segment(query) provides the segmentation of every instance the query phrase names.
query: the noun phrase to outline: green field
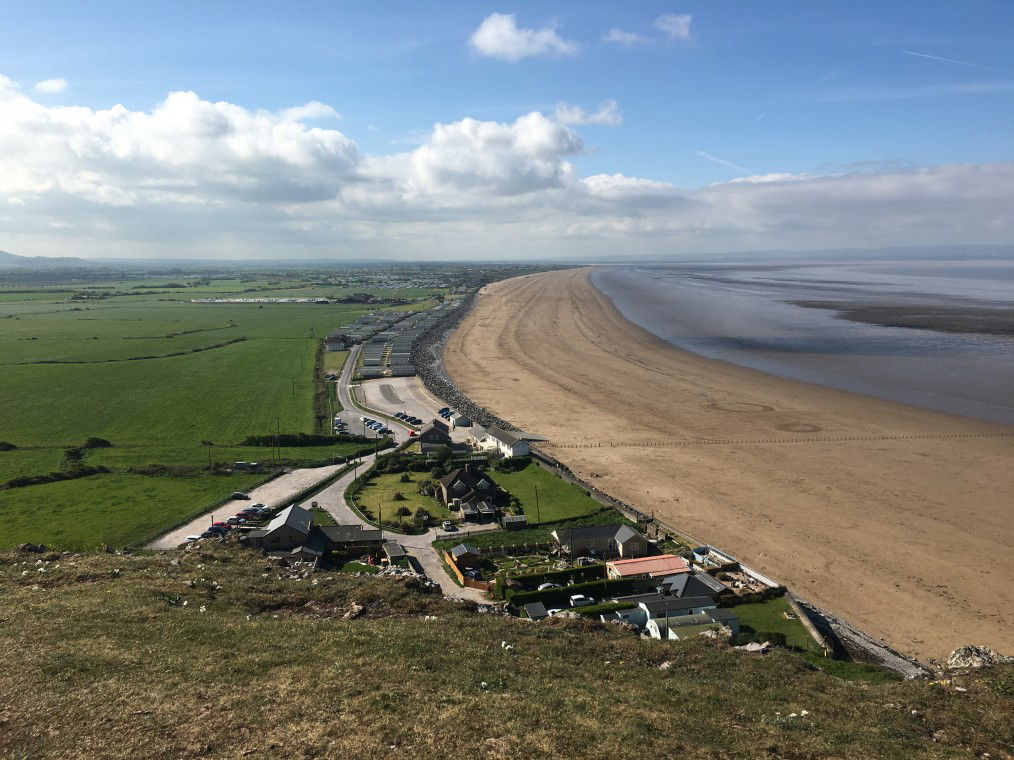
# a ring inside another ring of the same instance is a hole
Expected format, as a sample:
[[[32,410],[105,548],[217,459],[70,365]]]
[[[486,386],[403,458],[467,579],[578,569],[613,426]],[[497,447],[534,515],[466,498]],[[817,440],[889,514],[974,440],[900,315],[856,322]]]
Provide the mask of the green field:
[[[263,480],[265,475],[202,476],[191,478],[170,478],[114,473],[84,478],[0,491],[0,511],[4,524],[2,543],[7,546],[28,542],[38,542],[70,549],[92,549],[104,544],[120,547],[147,538],[164,526],[169,525],[190,515],[200,507],[227,496],[233,491],[246,489]]]
[[[366,291],[381,298],[426,299],[441,292],[434,288],[366,288],[351,277],[193,279],[172,276],[164,278],[17,288],[4,286],[0,303],[0,440],[15,443],[19,450],[0,453],[0,481],[68,469],[63,451],[95,436],[112,441],[113,447],[86,451],[82,464],[109,467],[116,472],[77,480],[0,491],[0,520],[18,527],[1,533],[0,547],[28,540],[60,546],[79,546],[102,541],[116,545],[126,536],[147,535],[161,513],[166,524],[221,496],[207,479],[174,477],[144,478],[126,470],[153,465],[208,469],[209,453],[213,462],[257,461],[272,465],[296,466],[324,464],[351,453],[357,445],[280,449],[238,446],[245,437],[280,432],[316,432],[314,362],[320,340],[329,332],[380,306],[361,304],[193,304],[190,299],[345,296]],[[46,520],[30,520],[54,498],[62,504],[77,500],[90,515],[83,527],[67,508],[56,509]],[[345,355],[324,353],[324,367],[337,369]],[[132,496],[144,493],[159,505],[154,512]],[[393,307],[416,310],[432,303],[419,300]],[[324,417],[338,410],[325,401]],[[134,485],[123,491],[124,478]]]
[[[602,510],[602,505],[593,499],[583,490],[533,462],[517,472],[502,473],[490,468],[487,473],[497,484],[519,499],[529,524],[540,524],[589,515]]]

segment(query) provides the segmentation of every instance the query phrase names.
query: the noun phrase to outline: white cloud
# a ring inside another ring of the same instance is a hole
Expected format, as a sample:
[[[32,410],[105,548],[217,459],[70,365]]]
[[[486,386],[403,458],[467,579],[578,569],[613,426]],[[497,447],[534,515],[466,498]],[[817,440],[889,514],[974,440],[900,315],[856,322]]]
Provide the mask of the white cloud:
[[[493,13],[482,21],[470,38],[470,44],[476,51],[485,56],[515,62],[523,58],[554,55],[567,56],[575,55],[579,48],[578,43],[561,38],[557,33],[554,26],[547,26],[540,29],[522,28],[517,27],[515,14]]]
[[[562,124],[574,125],[591,124],[615,126],[621,124],[623,120],[618,104],[615,100],[610,99],[600,103],[598,109],[594,111],[587,111],[581,107],[563,102],[557,104],[555,111],[555,119]]]
[[[39,81],[34,85],[33,89],[40,93],[49,94],[53,94],[62,92],[68,88],[68,84],[66,80],[62,78],[52,78]]]
[[[637,33],[623,30],[616,28],[611,28],[602,38],[604,41],[616,44],[630,46],[644,43],[649,41],[647,37]]]
[[[672,40],[686,40],[690,38],[692,17],[691,14],[663,14],[656,19],[654,23],[655,27],[661,31]]]
[[[173,92],[149,111],[43,105],[0,76],[0,225],[3,249],[32,254],[73,255],[299,257],[393,255],[437,258],[551,256],[789,248],[813,248],[966,243],[1009,243],[1014,237],[1014,163],[916,168],[886,164],[828,169],[823,174],[745,174],[735,180],[694,189],[614,172],[582,177],[574,164],[585,151],[580,135],[556,116],[532,112],[507,123],[470,119],[435,124],[409,149],[384,155],[365,155],[339,130],[308,125],[306,119],[333,118],[331,108],[317,104],[279,111],[252,111],[227,102],[209,102],[190,92]]]

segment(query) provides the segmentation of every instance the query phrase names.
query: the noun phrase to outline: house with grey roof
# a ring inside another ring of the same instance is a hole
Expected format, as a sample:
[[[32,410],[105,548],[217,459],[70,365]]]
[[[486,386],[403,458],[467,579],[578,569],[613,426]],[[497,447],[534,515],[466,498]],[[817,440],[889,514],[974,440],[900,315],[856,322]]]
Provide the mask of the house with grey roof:
[[[490,427],[483,430],[473,431],[472,438],[480,449],[491,451],[496,451],[506,458],[528,456],[531,452],[530,446],[522,433],[504,430],[498,427]]]
[[[468,568],[478,566],[481,560],[481,551],[473,545],[462,543],[455,546],[450,550],[450,554],[458,568]]]
[[[564,551],[573,556],[592,554],[605,557],[640,557],[647,553],[649,545],[646,536],[626,525],[612,524],[606,525],[565,527],[554,530],[551,535]]]
[[[314,560],[329,552],[348,553],[370,553],[376,551],[383,542],[382,530],[365,528],[361,525],[338,525],[324,526],[314,525],[312,513],[298,505],[292,505],[282,511],[263,528],[251,531],[242,538],[245,544],[271,554],[282,554],[299,559]]]

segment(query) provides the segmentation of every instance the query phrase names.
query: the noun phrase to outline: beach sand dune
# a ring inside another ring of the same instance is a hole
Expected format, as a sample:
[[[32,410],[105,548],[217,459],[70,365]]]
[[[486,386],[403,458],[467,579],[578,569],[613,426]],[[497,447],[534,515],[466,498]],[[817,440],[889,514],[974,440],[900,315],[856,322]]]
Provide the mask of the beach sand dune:
[[[905,652],[923,658],[940,658],[959,645],[978,642],[1014,654],[1014,518],[1014,428],[989,424],[776,377],[677,350],[623,318],[588,279],[589,270],[566,270],[517,278],[485,287],[474,309],[448,341],[444,356],[448,371],[465,395],[521,428],[549,437],[544,449],[604,491],[671,522],[701,540],[718,546]]]

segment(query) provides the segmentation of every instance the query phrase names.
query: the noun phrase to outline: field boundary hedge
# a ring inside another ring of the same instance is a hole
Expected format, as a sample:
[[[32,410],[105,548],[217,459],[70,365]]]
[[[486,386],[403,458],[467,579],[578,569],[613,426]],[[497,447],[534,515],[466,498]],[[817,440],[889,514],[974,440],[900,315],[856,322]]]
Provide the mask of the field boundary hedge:
[[[0,490],[5,490],[88,477],[93,475],[110,473],[110,469],[104,466],[80,466],[69,470],[55,471],[45,474],[19,476],[0,483]]]
[[[513,575],[505,571],[497,574],[497,597],[503,599],[507,591],[506,584],[513,581],[526,587],[522,591],[536,590],[538,585],[549,582],[565,585],[571,580],[580,583],[604,577],[604,563],[596,563],[596,564],[562,570],[548,571]]]
[[[580,583],[556,589],[549,589],[542,591],[518,592],[507,592],[506,597],[509,604],[515,607],[519,607],[532,602],[541,602],[547,606],[560,602],[569,602],[569,598],[573,595],[585,593],[596,596],[611,595],[624,595],[633,593],[637,587],[632,579],[612,579]]]

